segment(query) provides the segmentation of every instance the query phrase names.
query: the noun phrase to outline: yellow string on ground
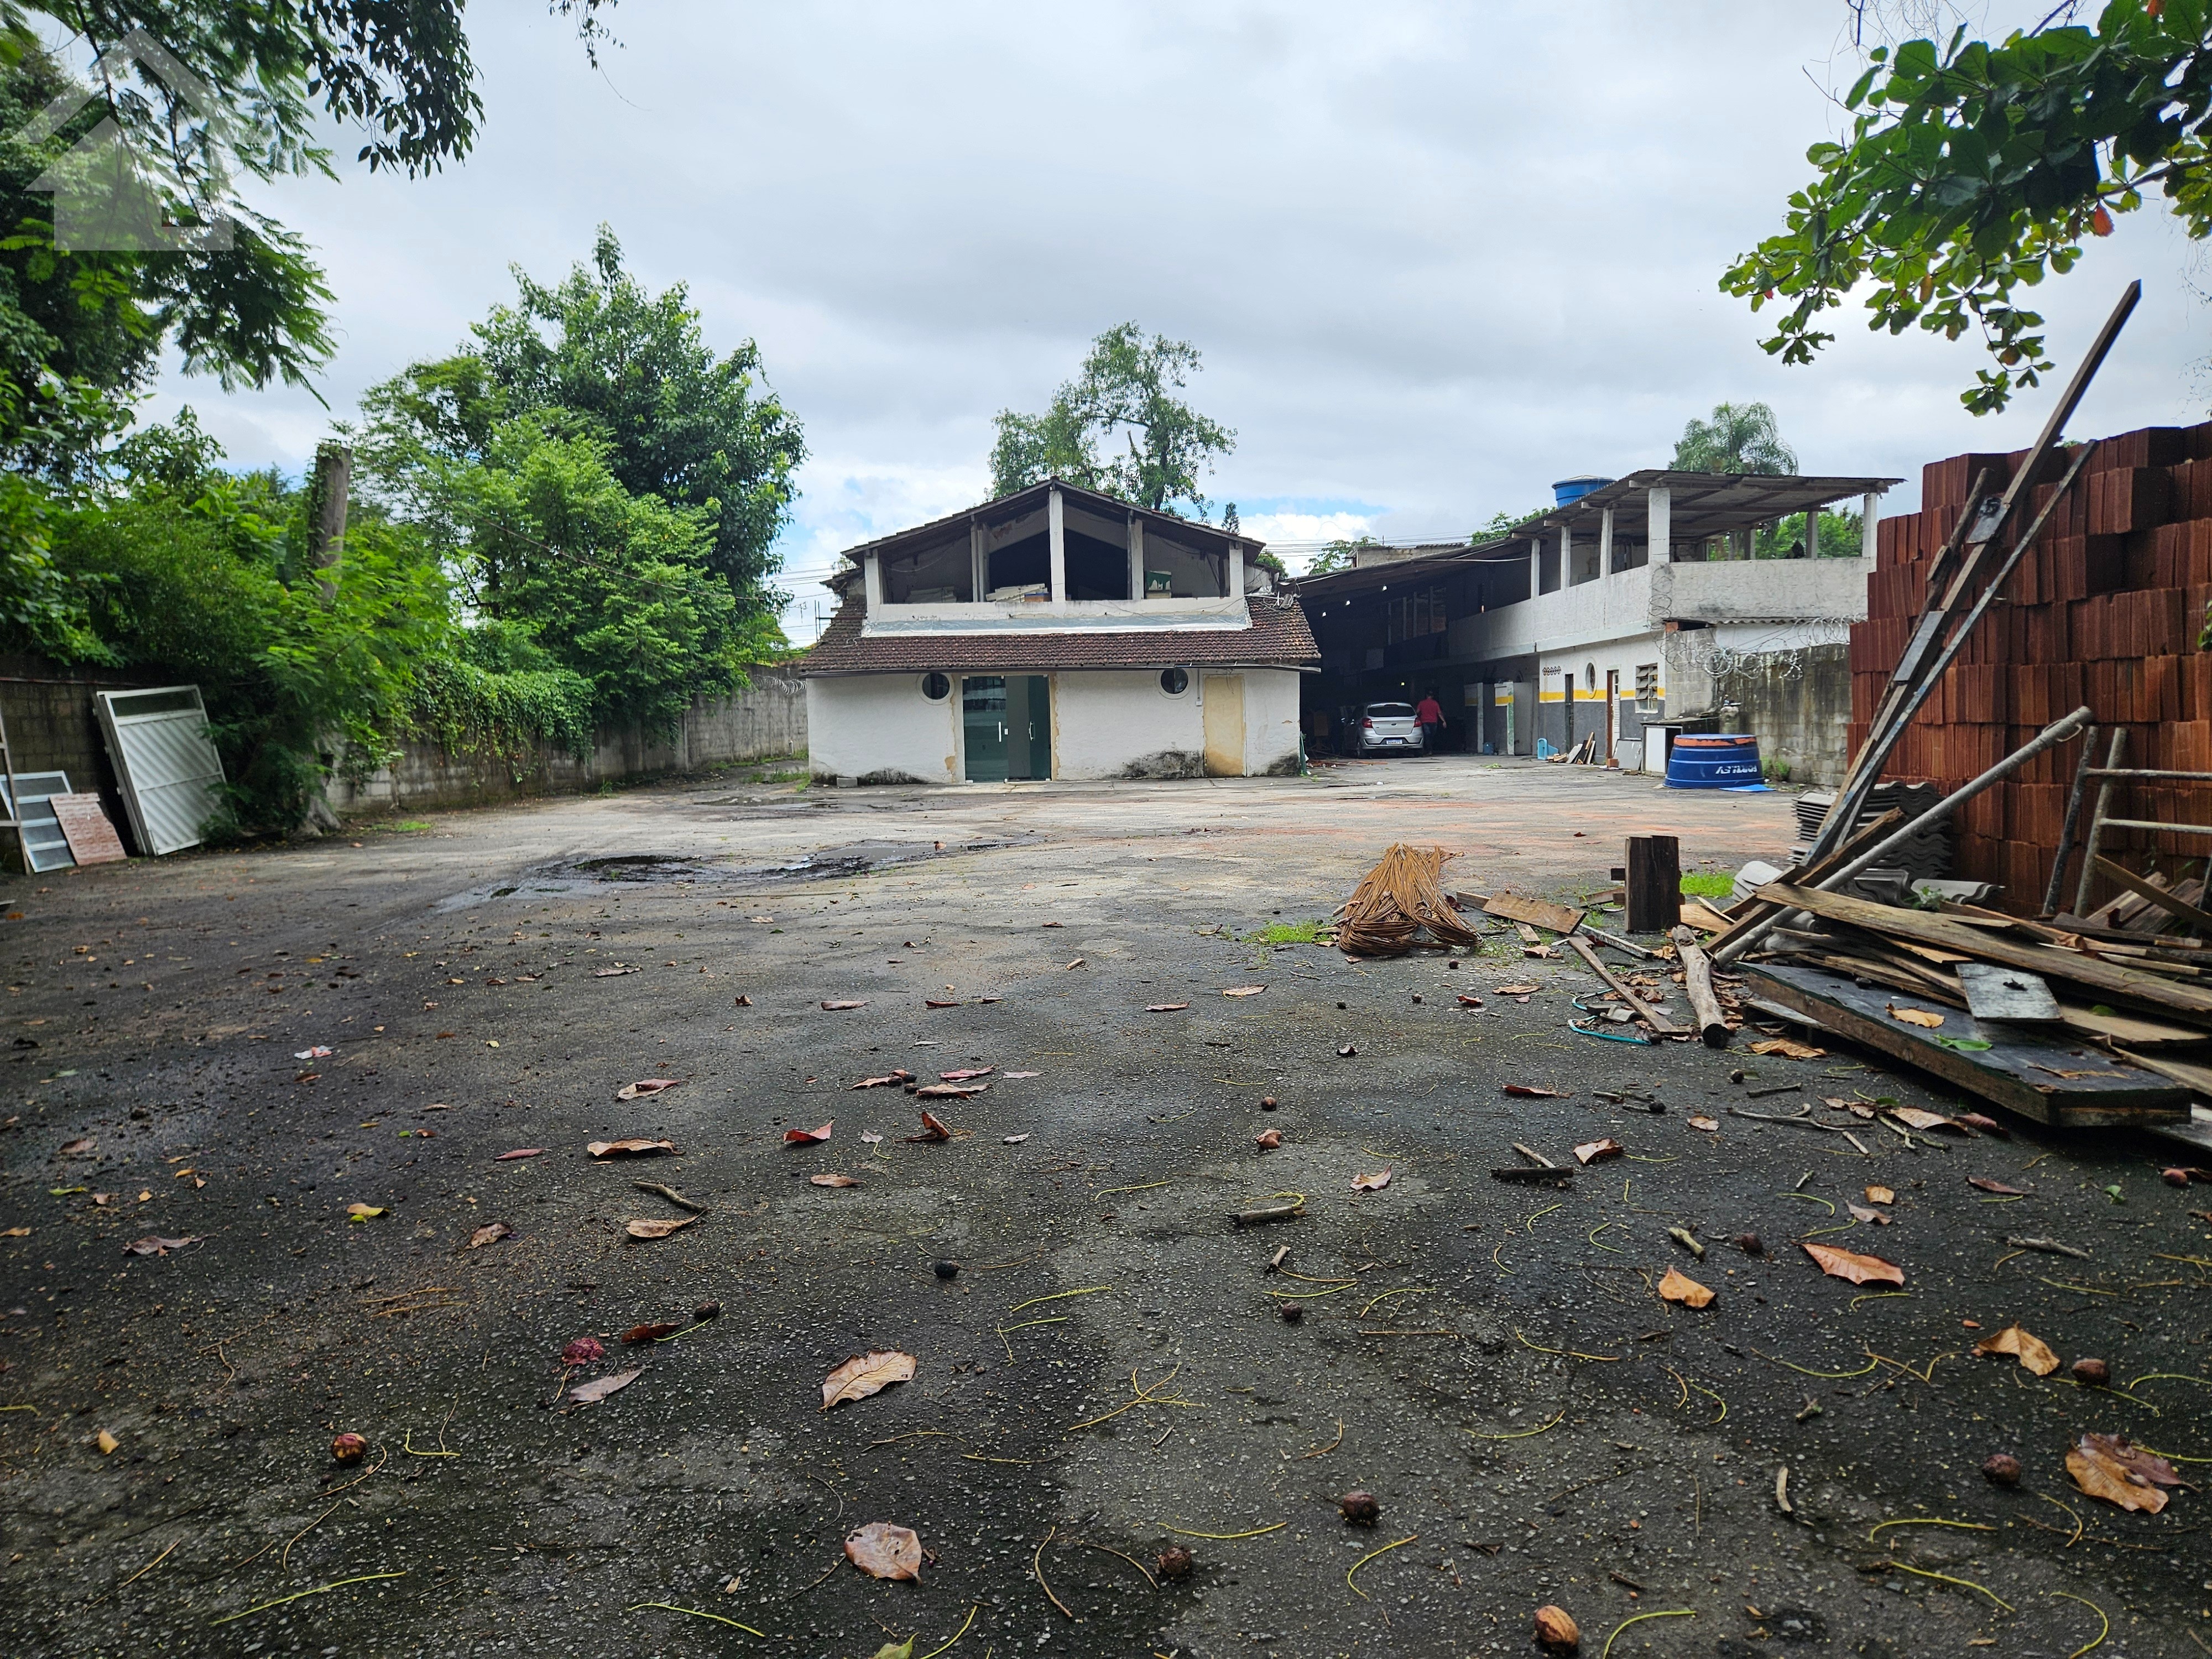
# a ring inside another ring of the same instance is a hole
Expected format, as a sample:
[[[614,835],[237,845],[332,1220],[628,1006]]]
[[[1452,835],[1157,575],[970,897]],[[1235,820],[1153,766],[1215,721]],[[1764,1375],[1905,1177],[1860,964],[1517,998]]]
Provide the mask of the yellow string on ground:
[[[1533,1429],[1502,1434],[1493,1434],[1469,1430],[1463,1431],[1474,1437],[1498,1441],[1529,1437],[1545,1431],[1564,1419],[1563,1409],[1552,1419]]]
[[[1678,1609],[1674,1610],[1656,1610],[1636,1614],[1625,1620],[1609,1634],[1601,1653],[1601,1659],[1607,1659],[1615,1640],[1621,1632],[1634,1624],[1653,1619],[1698,1616],[1694,1609]]]
[[[1418,1540],[1420,1534],[1413,1534],[1370,1552],[1362,1557],[1348,1569],[1346,1576],[1347,1586],[1363,1599],[1372,1600],[1352,1582],[1354,1574],[1369,1561]]]
[[[1162,1530],[1178,1535],[1218,1541],[1230,1541],[1263,1535],[1281,1529],[1288,1524],[1284,1521],[1267,1526],[1243,1532],[1223,1534],[1187,1530],[1162,1524]]]
[[[2067,1659],[2080,1659],[2103,1644],[2109,1633],[2110,1626],[2109,1618],[2101,1607],[2084,1598],[2069,1593],[2052,1590],[2045,1592],[2048,1595],[2073,1601],[2088,1607],[2100,1617],[2101,1626],[2099,1635],[2090,1642],[2067,1656]]]

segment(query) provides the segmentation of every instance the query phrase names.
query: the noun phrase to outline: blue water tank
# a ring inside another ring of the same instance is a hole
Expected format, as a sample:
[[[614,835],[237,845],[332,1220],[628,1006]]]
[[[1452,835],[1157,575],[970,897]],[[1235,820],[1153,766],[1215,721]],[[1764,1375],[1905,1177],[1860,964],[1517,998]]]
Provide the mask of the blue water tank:
[[[1555,505],[1564,507],[1614,481],[1611,478],[1593,475],[1581,475],[1554,482]]]
[[[1665,786],[1674,788],[1721,789],[1759,785],[1763,780],[1757,738],[1752,734],[1685,734],[1677,735],[1668,756]]]

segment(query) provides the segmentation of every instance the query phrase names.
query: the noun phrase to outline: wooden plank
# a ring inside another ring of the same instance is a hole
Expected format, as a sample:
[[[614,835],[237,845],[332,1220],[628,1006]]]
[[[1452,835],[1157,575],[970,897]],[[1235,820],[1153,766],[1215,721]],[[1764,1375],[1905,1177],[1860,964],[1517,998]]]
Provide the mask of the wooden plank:
[[[1794,884],[1814,886],[1902,826],[1905,816],[1901,809],[1893,808],[1860,827],[1836,850],[1790,873],[1789,879]],[[1751,928],[1774,913],[1775,906],[1761,903],[1755,896],[1732,906],[1727,927],[1719,937],[1709,942],[1709,947],[1717,952],[1740,933]]]
[[[1936,915],[1885,906],[1835,893],[1775,882],[1758,890],[1761,899],[1899,939],[1960,951],[1981,959],[2060,978],[2181,1015],[2212,1021],[2212,992],[2056,947],[2026,945]]]
[[[1730,1030],[1713,988],[1711,963],[1691,927],[1678,924],[1671,933],[1684,970],[1685,990],[1698,1019],[1700,1036],[1706,1047],[1725,1049],[1730,1040]]]
[[[2093,1039],[2110,1041],[2134,1048],[2176,1046],[2205,1042],[2207,1034],[2200,1029],[2120,1014],[2100,1014],[2087,1006],[2060,1001],[2060,1018],[2067,1028]]]
[[[1577,951],[1607,986],[1658,1035],[1688,1035],[1686,1030],[1641,1000],[1635,992],[1617,978],[1601,959],[1588,941],[1577,934],[1565,935],[1564,942]]]
[[[1701,931],[1717,934],[1725,933],[1732,925],[1731,918],[1706,902],[1692,899],[1684,902],[1680,912],[1680,921]]]
[[[2188,921],[2202,929],[2212,930],[2212,915],[2181,896],[2178,892],[2160,889],[2100,854],[2092,862],[2100,873],[2117,883],[2168,915]]]
[[[2075,1041],[2062,1035],[1984,1027],[1964,1013],[1950,1015],[1939,1034],[1889,1019],[1883,992],[1862,988],[1840,975],[1791,964],[1759,963],[1741,967],[1747,984],[1766,999],[1802,1012],[1833,1032],[1942,1078],[1948,1083],[2039,1121],[2062,1127],[2145,1124],[2187,1119],[2188,1090],[2154,1074],[2155,1068],[2067,1079],[2057,1073],[2085,1069]],[[1936,1041],[1938,1035],[1990,1043],[1986,1050],[1960,1051]]]
[[[1669,835],[1629,836],[1626,840],[1625,926],[1629,933],[1666,933],[1680,921],[1681,895],[1678,838]]]
[[[1510,921],[1538,926],[1563,935],[1572,933],[1583,921],[1585,913],[1580,909],[1509,893],[1495,893],[1482,901],[1482,908],[1489,914]]]

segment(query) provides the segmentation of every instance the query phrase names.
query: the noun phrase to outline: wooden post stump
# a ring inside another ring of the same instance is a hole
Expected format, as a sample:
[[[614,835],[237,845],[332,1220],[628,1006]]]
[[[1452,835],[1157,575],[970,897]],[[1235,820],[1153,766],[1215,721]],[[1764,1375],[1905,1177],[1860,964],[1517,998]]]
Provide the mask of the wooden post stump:
[[[1678,839],[1669,835],[1627,837],[1626,862],[1625,928],[1629,933],[1666,933],[1680,921],[1680,900]]]

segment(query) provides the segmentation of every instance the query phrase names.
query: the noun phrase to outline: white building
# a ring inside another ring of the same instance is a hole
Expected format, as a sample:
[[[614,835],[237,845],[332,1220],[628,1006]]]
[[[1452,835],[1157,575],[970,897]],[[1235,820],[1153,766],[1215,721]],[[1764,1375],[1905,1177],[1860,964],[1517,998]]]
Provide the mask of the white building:
[[[1729,701],[1741,705],[1738,724],[1759,735],[1765,758],[1783,760],[1800,781],[1821,781],[1842,767],[1850,699],[1845,654],[1850,623],[1864,618],[1878,499],[1898,479],[1708,474],[1648,470],[1619,479],[1565,480],[1558,507],[1497,538],[1401,558],[1362,556],[1355,568],[1299,584],[1322,652],[1322,673],[1308,689],[1309,702],[1334,711],[1435,691],[1466,748],[1521,754],[1568,748],[1595,732],[1597,757],[1631,769],[1661,769],[1664,757],[1645,750],[1644,726]],[[1754,527],[1842,503],[1862,507],[1859,545],[1782,559],[1743,557]]]
[[[966,511],[851,550],[828,583],[843,603],[804,663],[811,772],[822,782],[957,782],[1289,774],[1301,767],[1299,678],[1320,656],[1299,603],[1254,561],[1261,542],[1053,480]]]

